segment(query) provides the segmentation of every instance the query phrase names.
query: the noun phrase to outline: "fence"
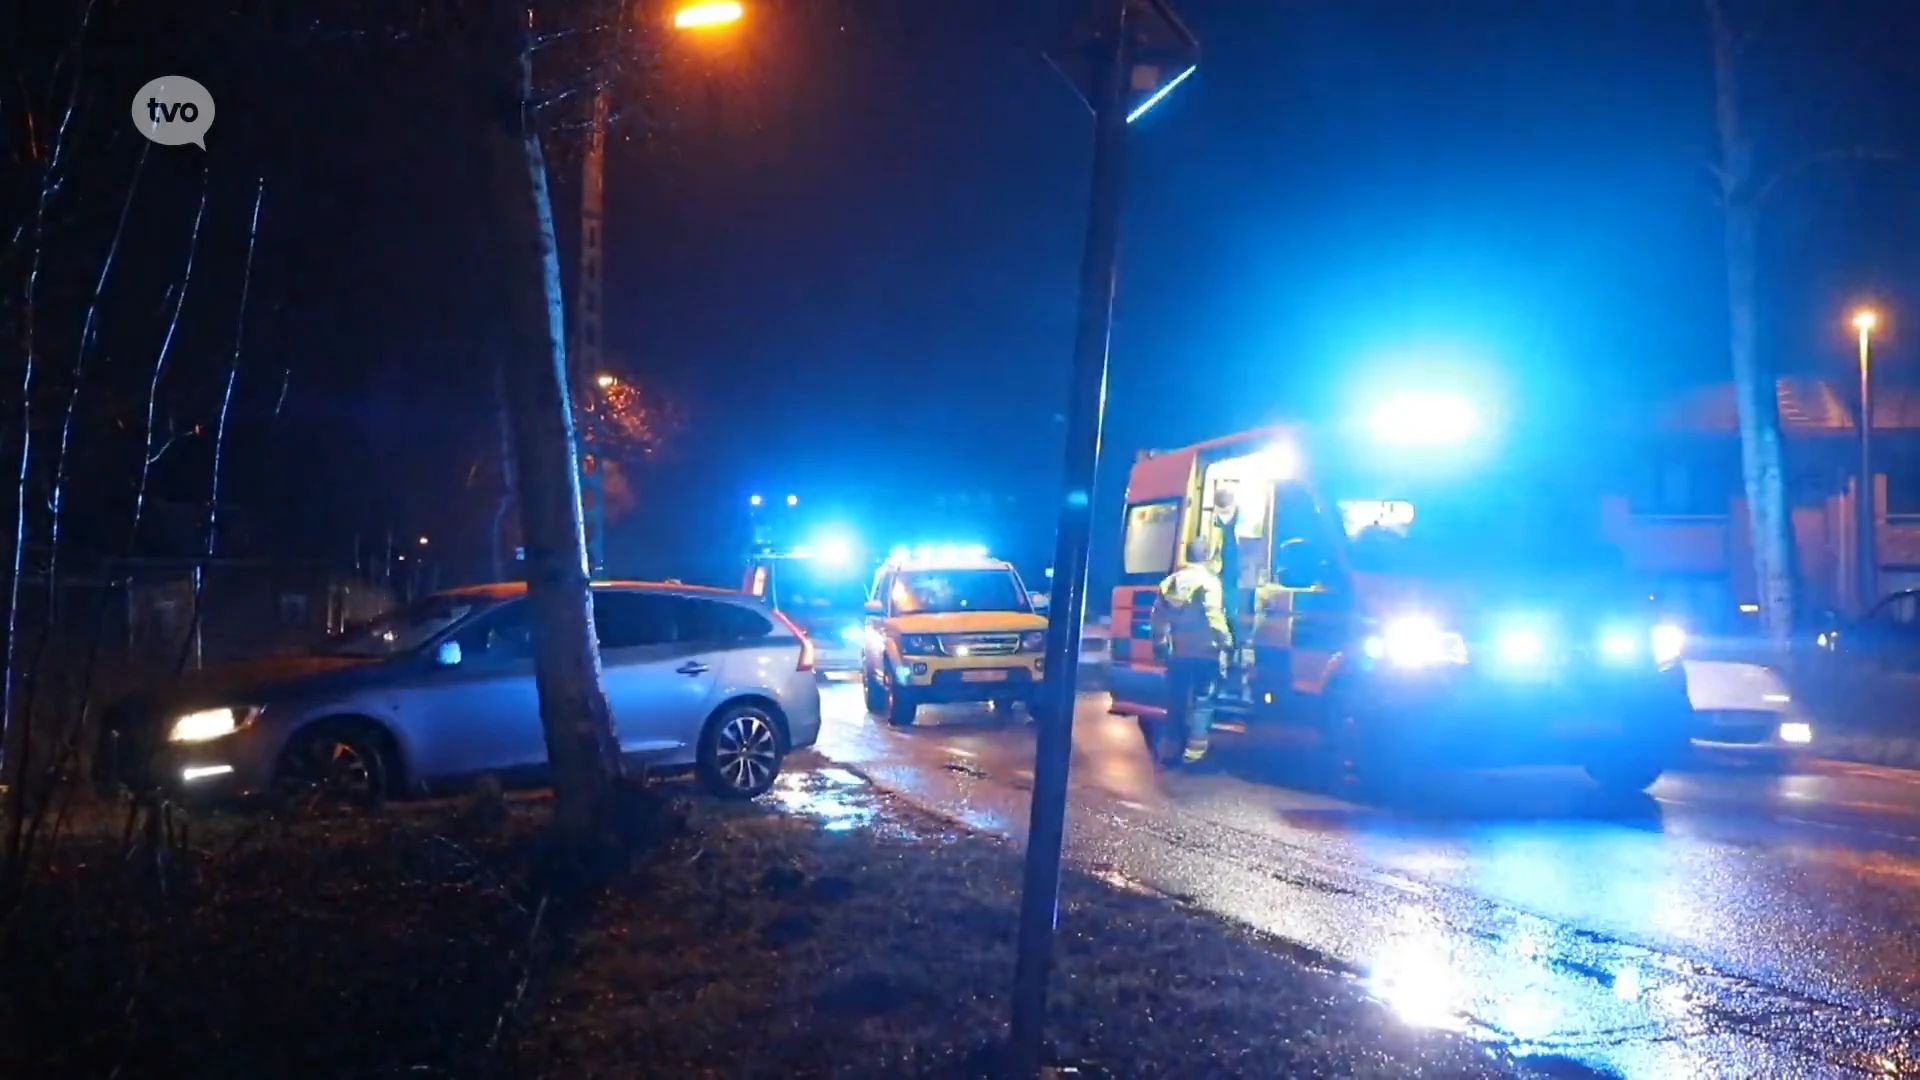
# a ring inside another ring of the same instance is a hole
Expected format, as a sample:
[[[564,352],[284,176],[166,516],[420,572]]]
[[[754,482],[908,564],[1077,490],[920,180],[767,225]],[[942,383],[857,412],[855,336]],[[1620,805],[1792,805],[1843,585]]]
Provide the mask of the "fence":
[[[87,724],[105,704],[133,691],[164,688],[184,670],[296,649],[394,606],[390,590],[318,566],[261,561],[144,559],[98,564],[54,579],[22,577],[13,667],[16,677],[12,752],[26,746],[32,760],[44,761],[72,736],[80,748],[91,746]]]

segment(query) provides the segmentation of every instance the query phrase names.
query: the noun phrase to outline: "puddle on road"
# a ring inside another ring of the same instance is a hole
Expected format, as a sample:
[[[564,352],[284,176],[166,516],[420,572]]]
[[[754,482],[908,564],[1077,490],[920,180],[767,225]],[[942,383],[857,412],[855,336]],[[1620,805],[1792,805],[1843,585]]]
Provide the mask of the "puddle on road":
[[[1851,1076],[1920,1076],[1920,1050],[1893,1033],[1900,1025],[1853,1009],[1750,982],[1689,961],[1581,933],[1569,934],[1544,920],[1522,915],[1502,933],[1462,935],[1430,908],[1403,905],[1361,981],[1366,991],[1409,1026],[1454,1031],[1497,1045],[1521,1059],[1552,1060],[1625,1078],[1718,1075],[1730,1055],[1742,1062],[1742,1075]]]
[[[864,778],[846,769],[835,767],[823,767],[799,772],[783,773],[764,797],[765,801],[786,813],[815,820],[823,831],[834,833],[861,831],[889,838],[918,838],[926,834],[888,812],[885,795]]]

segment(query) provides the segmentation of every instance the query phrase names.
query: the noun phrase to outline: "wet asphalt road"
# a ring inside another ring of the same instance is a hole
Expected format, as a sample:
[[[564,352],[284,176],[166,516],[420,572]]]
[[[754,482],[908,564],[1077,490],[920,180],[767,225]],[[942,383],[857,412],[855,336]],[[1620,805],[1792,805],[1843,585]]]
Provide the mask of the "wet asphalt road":
[[[1647,797],[1605,797],[1573,769],[1442,775],[1379,805],[1332,798],[1294,767],[1302,749],[1269,732],[1219,735],[1212,761],[1195,772],[1156,772],[1131,719],[1108,715],[1105,694],[1081,694],[1075,718],[1068,857],[1117,881],[1184,899],[1302,946],[1306,955],[1354,976],[1411,1024],[1453,1027],[1541,1059],[1567,1059],[1628,1078],[1920,1076],[1920,774],[1818,761],[1795,772],[1709,765],[1663,778]],[[1034,746],[1031,725],[974,707],[923,708],[918,726],[897,731],[865,715],[856,686],[828,684],[820,755],[939,813],[1016,838],[1025,832]]]

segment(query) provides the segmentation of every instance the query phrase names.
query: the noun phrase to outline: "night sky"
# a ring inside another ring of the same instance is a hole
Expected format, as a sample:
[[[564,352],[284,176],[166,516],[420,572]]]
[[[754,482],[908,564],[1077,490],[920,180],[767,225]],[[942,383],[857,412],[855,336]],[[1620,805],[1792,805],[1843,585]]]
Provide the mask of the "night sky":
[[[1579,425],[1601,400],[1630,404],[1721,375],[1727,364],[1706,17],[1695,2],[1179,2],[1204,51],[1200,72],[1132,129],[1110,396],[1104,521],[1136,447],[1175,445],[1280,416],[1333,414],[1390,378],[1467,372],[1517,409]],[[856,486],[899,492],[902,507],[934,489],[1013,492],[1043,539],[1050,527],[1090,154],[1089,115],[1040,53],[1058,26],[1054,5],[1003,0],[762,0],[726,41],[651,36],[618,90],[627,104],[608,161],[607,342],[620,370],[677,403],[688,422],[666,459],[638,473],[639,503],[609,545],[614,571],[720,579],[731,569],[711,540],[735,535],[748,491],[795,491],[827,501]],[[39,416],[64,403],[82,314],[142,147],[126,117],[132,90],[159,73],[198,77],[221,104],[209,151],[155,147],[147,157],[83,384],[68,541],[102,554],[125,551],[129,475],[137,471],[147,386],[204,182],[207,213],[159,411],[183,430],[213,422],[232,347],[254,190],[266,185],[223,490],[247,528],[222,546],[341,559],[360,536],[433,534],[453,576],[482,575],[496,491],[488,209],[473,177],[474,105],[461,99],[443,34],[357,21],[357,6],[283,2],[232,12],[212,3],[98,5],[71,136],[75,178],[56,200],[39,305]],[[1734,6],[1756,33],[1743,73],[1764,169],[1786,175],[1766,219],[1765,344],[1783,370],[1823,372],[1847,363],[1846,309],[1866,297],[1890,310],[1883,371],[1903,380],[1902,313],[1920,276],[1916,16],[1888,1]],[[37,147],[69,81],[50,67],[80,5],[66,0],[17,10],[0,113],[8,154],[0,243],[32,215]],[[204,501],[211,439],[186,436],[154,468],[158,501]],[[572,133],[552,141],[558,217],[571,275],[578,169]],[[151,526],[141,542],[152,550],[196,544],[190,509],[175,536]],[[0,253],[4,287],[21,296],[28,249]],[[18,381],[9,379],[6,456],[17,467]],[[1,356],[18,371],[19,304]]]

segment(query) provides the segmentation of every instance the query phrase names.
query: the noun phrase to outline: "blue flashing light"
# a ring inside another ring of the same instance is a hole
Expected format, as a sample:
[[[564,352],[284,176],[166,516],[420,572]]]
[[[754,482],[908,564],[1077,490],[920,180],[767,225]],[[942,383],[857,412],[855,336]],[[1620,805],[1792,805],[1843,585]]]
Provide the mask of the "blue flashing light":
[[[845,567],[852,564],[854,556],[853,543],[844,537],[832,536],[822,539],[817,546],[817,550],[821,560],[836,567]]]
[[[1631,659],[1639,654],[1643,642],[1641,637],[1633,631],[1625,629],[1611,629],[1602,634],[1601,651],[1608,659],[1619,660]]]
[[[1132,111],[1126,118],[1126,123],[1130,124],[1147,112],[1170,93],[1197,70],[1197,65],[1192,65],[1165,85]]]
[[[1376,408],[1369,419],[1373,435],[1383,442],[1403,446],[1448,446],[1466,442],[1479,428],[1479,418],[1471,403],[1462,396],[1442,393],[1406,393],[1393,398]]]
[[[1498,643],[1499,653],[1502,660],[1508,663],[1522,665],[1537,663],[1544,656],[1545,646],[1542,637],[1531,628],[1520,627],[1509,630],[1502,635]]]

